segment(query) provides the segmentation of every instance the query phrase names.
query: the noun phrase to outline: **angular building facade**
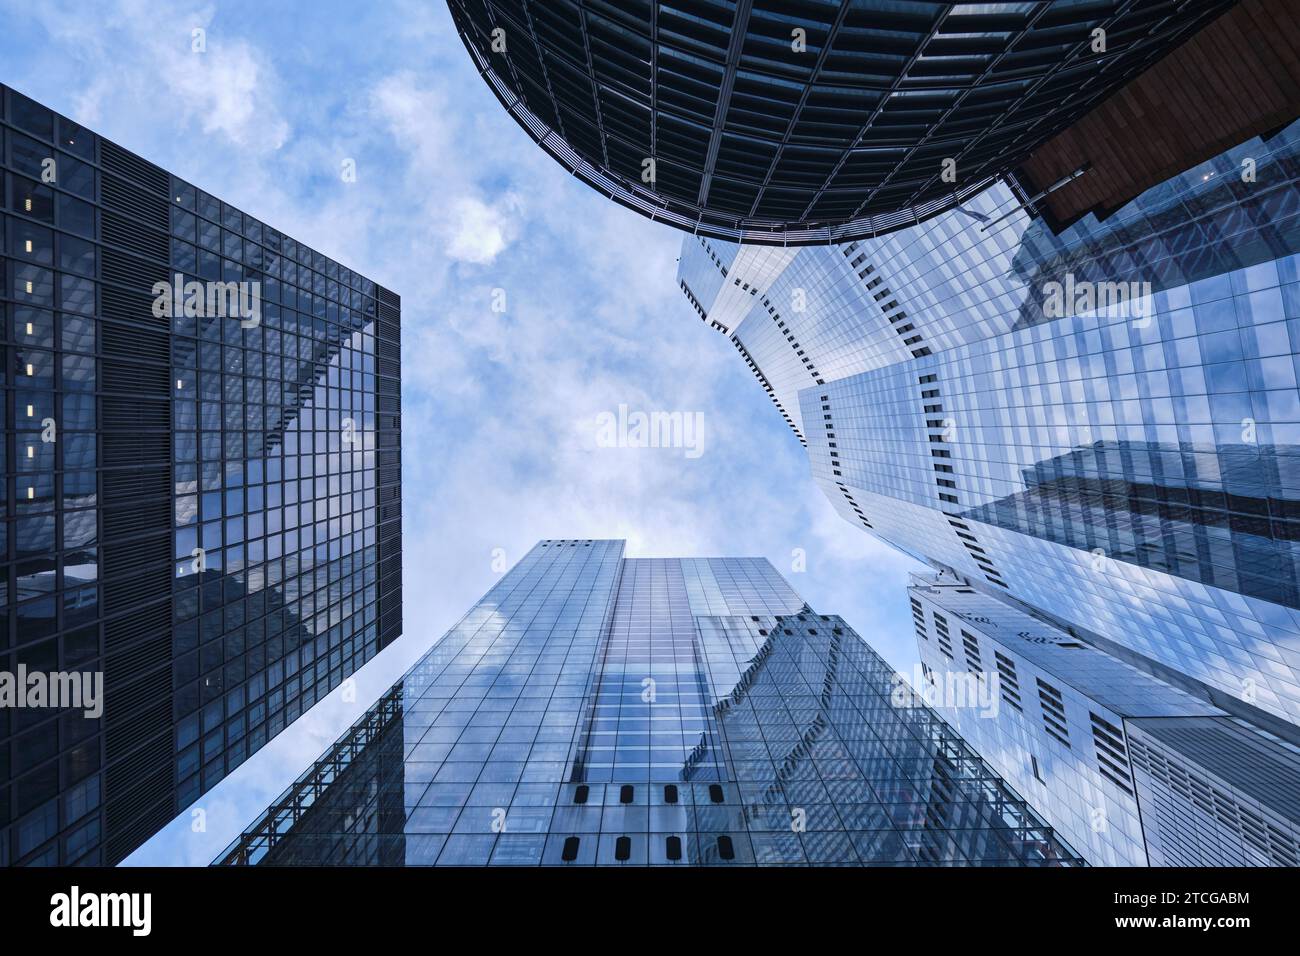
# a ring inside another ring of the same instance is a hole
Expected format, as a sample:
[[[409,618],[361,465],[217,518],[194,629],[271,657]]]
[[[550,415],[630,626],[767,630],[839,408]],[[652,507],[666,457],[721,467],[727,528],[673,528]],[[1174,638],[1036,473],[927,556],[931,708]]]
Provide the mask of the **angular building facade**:
[[[1137,866],[1300,866],[1300,748],[1214,706],[1206,695],[1168,683],[1019,609],[980,593],[949,574],[914,574],[909,594],[924,674],[916,683],[930,691],[935,708],[1092,864]]]
[[[42,707],[0,707],[0,864],[117,863],[401,633],[399,301],[394,293],[13,90],[0,87],[0,159],[4,178],[0,257],[5,441],[0,453],[5,479],[0,516],[0,671],[102,675],[102,716]],[[248,312],[209,309],[219,288],[241,289]]]
[[[1261,726],[1291,733],[1300,719],[1300,416],[1300,163],[1300,123],[1250,140],[1151,189],[1102,221],[1092,214],[1059,231],[1023,206],[1009,185],[997,184],[965,205],[910,230],[828,249],[761,249],[692,238],[684,241],[678,283],[697,311],[732,341],[808,450],[815,479],[843,517],[924,561],[952,572],[1000,599],[1048,613],[1064,629]]]
[[[1116,2],[940,3],[861,0],[685,0],[668,5],[654,0],[448,0],[453,20],[478,71],[502,105],[533,140],[582,181],[641,214],[698,235],[755,244],[795,245],[843,242],[904,229],[957,206],[1001,176],[1015,174],[1033,195],[1050,195],[1051,214],[1066,223],[1091,210],[1110,211],[1178,170],[1291,119],[1300,90],[1300,19],[1284,0]]]
[[[1078,865],[1082,861],[1022,799],[838,617],[814,613],[764,559],[627,559],[622,541],[548,540],[536,546],[215,862],[230,865],[784,865],[830,863],[889,865]]]

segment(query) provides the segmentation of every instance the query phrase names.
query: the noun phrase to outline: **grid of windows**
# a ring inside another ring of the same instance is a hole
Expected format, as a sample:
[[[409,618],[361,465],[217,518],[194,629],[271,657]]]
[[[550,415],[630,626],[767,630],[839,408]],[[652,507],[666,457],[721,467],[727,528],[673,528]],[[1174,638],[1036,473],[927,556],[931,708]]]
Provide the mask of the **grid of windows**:
[[[976,579],[1004,584],[1014,596],[1292,722],[1300,721],[1300,674],[1290,643],[1300,627],[1299,474],[1300,298],[1298,280],[1300,124],[1292,124],[1263,139],[1251,139],[1147,191],[1102,221],[1088,215],[1056,235],[999,184],[965,206],[913,228],[835,248],[802,250],[760,273],[738,247],[685,239],[680,266],[703,289],[707,270],[729,275],[706,312],[730,309],[724,320],[799,424],[834,415],[834,429],[805,432],[814,476],[842,515],[856,524],[863,509],[876,533],[909,552]],[[1123,304],[1091,305],[1066,291],[1103,287],[1124,286]],[[759,299],[741,310],[723,296],[732,281],[758,287]],[[930,354],[913,356],[893,320],[903,314]],[[810,386],[795,341],[828,381]],[[760,301],[771,300],[785,325],[775,327]]]
[[[1130,717],[1146,716],[1174,724],[1222,712],[1209,703],[1095,647],[1082,644],[1056,628],[990,596],[976,592],[949,574],[914,574],[908,597],[918,606],[953,616],[963,621],[962,638],[966,648],[965,670],[923,641],[917,647],[936,689],[937,709],[994,768],[1035,806],[1092,865],[1147,866],[1151,830],[1144,827],[1148,812],[1129,787],[1118,785],[1093,748],[1094,717],[1101,714],[1111,727],[1129,726]],[[985,695],[942,693],[944,687],[971,687],[970,679],[979,680]],[[1023,688],[1016,703],[1006,698],[1012,680]],[[999,694],[992,691],[992,671],[996,670]]]
[[[707,691],[697,654],[694,620],[680,566],[668,560],[626,562],[621,578],[610,630],[604,643],[591,720],[574,778],[586,782],[677,780],[683,764],[699,744],[705,752],[695,763],[700,779],[720,779],[719,760],[715,752],[716,733],[709,723]]]
[[[591,716],[572,779],[588,782],[677,781],[688,762],[693,782],[727,779],[712,713],[710,688],[718,686],[697,636],[696,615],[706,614],[794,612],[803,602],[766,562],[738,560],[726,562],[697,559],[626,559],[623,566],[612,621],[600,652],[601,664]]]
[[[1230,6],[1221,0],[1131,4],[999,3],[845,3],[838,0],[803,0],[794,11],[782,0],[680,0],[671,6],[642,0],[589,4],[576,0],[531,4],[522,0],[451,0],[452,16],[476,67],[507,110],[539,144],[583,180],[630,208],[693,233],[756,243],[822,244],[902,229],[953,207],[1018,162]]]
[[[0,602],[7,614],[0,632],[0,662],[6,672],[94,669],[100,657],[98,622],[100,616],[96,431],[98,424],[95,303],[98,260],[93,202],[97,187],[94,135],[14,93],[4,114],[4,88],[0,89],[0,162],[5,166],[0,267],[3,322],[5,439],[0,454],[5,479],[0,511]],[[76,712],[0,709],[0,864],[40,853],[63,827],[72,850],[96,845],[100,835],[100,752],[96,723]]]
[[[1073,865],[1079,859],[931,709],[899,697],[894,673],[840,618],[813,614],[767,562],[760,559],[624,559],[622,541],[541,542],[365,716],[223,854],[218,863],[333,864],[346,861],[414,865],[688,865],[839,863],[911,865]]]
[[[174,464],[175,664],[178,776],[182,805],[210,786],[377,652],[376,365],[374,284],[198,189],[172,178],[171,263],[187,277],[226,282],[260,281],[261,321],[252,327],[234,317],[174,317],[172,331]]]
[[[0,87],[0,299],[5,438],[0,448],[5,490],[0,505],[0,671],[80,671],[104,676],[103,717],[40,708],[0,709],[0,863],[116,863],[400,633],[399,299],[389,291],[14,91]],[[217,316],[201,307],[159,316],[156,283],[247,283],[256,307],[247,314]]]

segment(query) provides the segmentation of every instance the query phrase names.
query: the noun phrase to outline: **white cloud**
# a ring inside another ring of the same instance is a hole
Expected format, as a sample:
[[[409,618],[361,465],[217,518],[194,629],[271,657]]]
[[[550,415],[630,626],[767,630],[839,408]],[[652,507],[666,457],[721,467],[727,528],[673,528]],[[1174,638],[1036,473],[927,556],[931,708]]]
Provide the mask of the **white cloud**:
[[[215,22],[215,5],[192,9],[161,6],[139,0],[123,0],[98,6],[94,17],[87,16],[82,4],[61,0],[34,5],[25,12],[36,16],[54,41],[92,78],[76,96],[77,112],[91,123],[118,115],[121,104],[127,101],[154,113],[154,122],[183,122],[242,149],[273,152],[285,144],[291,129],[277,105],[280,83],[269,56],[252,43],[238,36],[234,29]],[[196,50],[195,30],[202,31],[202,52]]]
[[[446,255],[453,260],[478,264],[490,264],[517,235],[517,219],[521,205],[517,197],[508,195],[501,201],[490,205],[474,197],[463,197],[455,201],[452,208],[452,226],[450,240],[445,249]]]

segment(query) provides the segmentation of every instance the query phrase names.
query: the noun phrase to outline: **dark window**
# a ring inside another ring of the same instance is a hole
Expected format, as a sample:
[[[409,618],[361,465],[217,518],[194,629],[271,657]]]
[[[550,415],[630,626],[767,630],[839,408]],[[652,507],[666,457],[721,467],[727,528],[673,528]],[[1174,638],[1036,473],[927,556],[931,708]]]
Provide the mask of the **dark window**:
[[[589,794],[589,787],[586,785],[581,785],[576,788],[574,795],[574,800],[575,804],[584,804],[587,802]]]
[[[564,862],[572,862],[577,858],[580,841],[580,838],[576,836],[569,836],[564,842],[561,857]]]
[[[625,804],[632,803],[634,796],[634,787],[631,785],[623,785],[620,789],[620,803]]]
[[[709,794],[710,798],[713,803],[722,803],[724,800],[724,795],[722,787],[717,784],[711,784],[709,787]]]
[[[61,195],[56,198],[59,209],[59,225],[66,230],[88,237],[93,237],[95,230],[95,216],[94,207],[86,203],[68,196]]]
[[[682,856],[681,847],[681,839],[677,836],[669,836],[666,840],[666,855],[668,860],[675,861],[680,860]]]
[[[678,802],[678,789],[676,785],[670,784],[664,786],[664,799],[666,803],[675,804]]]
[[[730,836],[723,835],[718,837],[717,844],[719,854],[722,859],[726,860],[730,860],[734,859],[734,848]]]
[[[57,159],[57,182],[65,188],[85,198],[93,201],[95,197],[95,174],[93,168],[70,157],[59,155]]]
[[[626,836],[622,836],[617,839],[615,847],[615,860],[622,862],[626,861],[630,858],[631,842],[630,837]]]
[[[11,121],[14,125],[48,140],[53,139],[53,113],[47,109],[15,91],[10,90]]]

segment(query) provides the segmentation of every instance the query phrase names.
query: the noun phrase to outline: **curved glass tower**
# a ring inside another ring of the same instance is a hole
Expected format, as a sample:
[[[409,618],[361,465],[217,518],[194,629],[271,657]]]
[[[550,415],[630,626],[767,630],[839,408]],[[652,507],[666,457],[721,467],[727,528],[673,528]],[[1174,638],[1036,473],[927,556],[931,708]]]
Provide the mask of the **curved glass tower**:
[[[1233,5],[1219,0],[1184,3],[948,3],[847,0],[683,0],[671,4],[642,0],[448,0],[457,27],[477,67],[501,103],[534,140],[583,181],[641,214],[698,234],[752,243],[803,244],[845,241],[904,228],[946,210],[1012,168]],[[1081,159],[1073,146],[1043,160],[1042,171],[1067,161],[1066,175],[1101,158]]]

